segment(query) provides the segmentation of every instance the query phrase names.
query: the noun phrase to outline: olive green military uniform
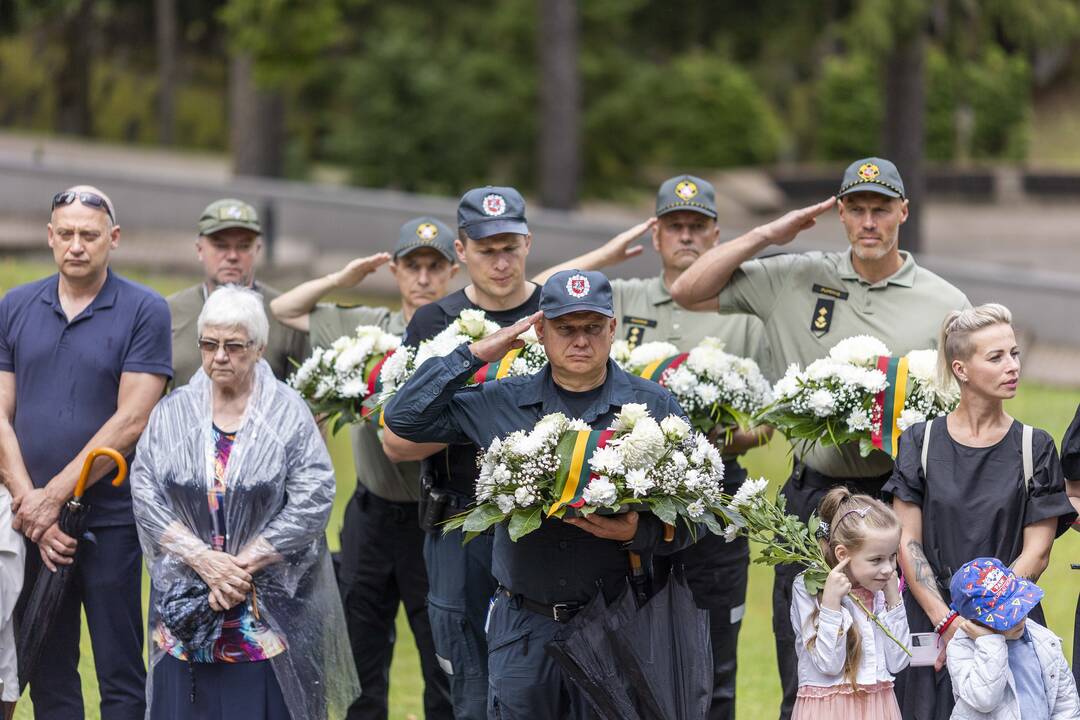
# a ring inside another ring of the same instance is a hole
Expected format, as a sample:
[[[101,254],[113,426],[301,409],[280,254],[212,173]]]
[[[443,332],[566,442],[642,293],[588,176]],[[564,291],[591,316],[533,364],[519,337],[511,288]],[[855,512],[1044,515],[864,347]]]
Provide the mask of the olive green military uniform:
[[[198,335],[197,320],[207,297],[207,290],[203,283],[180,291],[166,298],[171,312],[174,375],[171,387],[178,387],[186,384],[203,363],[197,346]],[[269,321],[269,336],[264,358],[269,364],[275,376],[280,380],[285,380],[292,372],[294,368],[289,359],[301,362],[309,355],[309,346],[305,335],[278,322],[271,313],[269,303],[280,294],[277,290],[258,283],[253,288],[263,296],[264,309]]]
[[[389,674],[395,637],[395,621],[399,606],[403,603],[418,650],[424,682],[425,717],[435,720],[449,720],[453,717],[447,676],[438,665],[427,607],[428,583],[423,554],[424,533],[419,528],[420,462],[393,463],[385,456],[377,427],[368,421],[349,426],[357,479],[356,490],[346,507],[341,534],[338,579],[355,665],[366,694],[349,709],[348,720],[362,720],[386,716]],[[359,325],[374,325],[394,335],[402,335],[407,327],[402,312],[380,307],[343,307],[319,303],[309,315],[309,330],[312,347],[327,347],[339,337],[352,334]]]
[[[752,313],[762,320],[771,355],[766,374],[775,381],[791,362],[803,367],[824,356],[839,340],[856,335],[870,335],[882,340],[894,356],[915,350],[936,347],[939,330],[946,313],[971,305],[962,292],[935,274],[918,266],[910,254],[902,252],[903,266],[891,276],[874,284],[866,281],[854,270],[850,252],[815,252],[780,255],[744,262],[719,295],[720,312]],[[805,520],[832,485],[843,483],[857,491],[877,495],[892,469],[892,459],[880,450],[863,459],[854,443],[842,447],[814,448],[797,461],[792,475],[783,488],[789,510]],[[796,696],[798,680],[794,633],[790,621],[791,586],[799,567],[777,566],[773,594],[773,626],[784,696],[780,718],[788,718]]]
[[[745,609],[749,561],[749,545],[744,537],[727,544],[722,537],[705,534],[694,545],[671,556],[654,560],[654,573],[662,578],[668,565],[682,565],[698,606],[709,610],[714,674],[709,720],[733,720],[735,716],[735,698],[738,636]],[[689,351],[709,336],[721,339],[727,352],[765,362],[768,355],[764,341],[764,326],[758,318],[748,314],[730,315],[685,310],[673,301],[660,275],[649,279],[619,279],[611,281],[616,317],[618,321],[617,336],[625,339],[633,346],[648,342],[670,342],[683,352]],[[725,459],[725,492],[733,493],[746,478],[746,471],[733,459]]]

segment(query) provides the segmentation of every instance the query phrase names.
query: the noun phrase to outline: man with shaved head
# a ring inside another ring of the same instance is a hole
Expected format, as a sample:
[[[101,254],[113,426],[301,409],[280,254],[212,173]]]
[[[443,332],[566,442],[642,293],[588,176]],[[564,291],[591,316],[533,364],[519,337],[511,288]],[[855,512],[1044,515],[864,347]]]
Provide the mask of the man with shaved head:
[[[109,481],[116,475],[111,461],[99,460],[92,468],[84,501],[90,506],[87,535],[73,539],[60,530],[57,522],[62,505],[71,497],[88,451],[103,446],[115,448],[131,460],[137,441],[172,372],[169,310],[162,296],[111,271],[110,253],[118,247],[120,234],[115,205],[102,191],[89,186],[76,186],[55,194],[46,236],[59,272],[13,289],[0,302],[0,479],[11,497],[12,527],[26,537],[25,582],[16,615],[17,622],[36,610],[26,602],[38,573],[55,571],[59,565],[71,565],[77,548],[80,554],[68,590],[45,636],[42,657],[48,659],[35,668],[19,667],[22,681],[29,681],[36,719],[59,720],[85,716],[78,671],[81,610],[85,610],[101,695],[100,716],[104,719],[142,719],[145,712],[145,677],[141,607],[141,557],[128,486],[113,487]]]

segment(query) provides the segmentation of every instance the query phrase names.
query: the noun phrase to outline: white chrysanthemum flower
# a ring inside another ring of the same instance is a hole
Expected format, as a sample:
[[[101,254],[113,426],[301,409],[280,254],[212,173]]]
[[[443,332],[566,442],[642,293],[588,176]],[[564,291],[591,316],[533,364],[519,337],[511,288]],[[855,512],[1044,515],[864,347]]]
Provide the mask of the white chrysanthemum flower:
[[[634,426],[639,420],[648,416],[647,405],[639,403],[631,403],[623,406],[613,422],[611,428],[616,432],[624,432],[632,430]]]
[[[826,417],[832,414],[836,406],[836,398],[826,389],[822,388],[811,393],[808,399],[808,404],[812,412],[819,417]]]
[[[728,523],[723,530],[723,535],[725,542],[729,543],[734,541],[737,537],[738,533],[738,527],[733,523]]]
[[[905,408],[897,419],[897,427],[902,433],[915,424],[926,420],[926,415],[920,411],[909,408]]]
[[[644,469],[637,469],[629,471],[626,475],[625,482],[627,488],[632,491],[635,497],[643,497],[655,486],[655,482]]]
[[[782,401],[791,399],[799,394],[800,390],[798,378],[797,374],[792,374],[788,373],[777,382],[773,389],[773,393],[777,399]]]
[[[573,431],[590,431],[591,427],[582,420],[576,418],[569,421],[566,430]]]
[[[679,354],[678,348],[673,344],[665,342],[648,342],[635,347],[630,353],[628,365],[634,368],[642,368],[650,364]]]
[[[865,410],[860,408],[852,411],[848,417],[846,423],[849,429],[854,432],[866,431],[871,429],[871,419],[870,414]]]
[[[644,417],[636,422],[632,431],[619,439],[618,448],[621,453],[626,468],[634,468],[647,467],[656,463],[664,454],[666,447],[666,439],[658,423],[650,417]]]
[[[682,451],[677,450],[672,453],[671,458],[672,462],[679,471],[683,470],[688,466],[689,462],[686,456]]]
[[[350,398],[360,398],[365,396],[367,391],[367,384],[362,376],[356,376],[342,384],[338,392],[341,397]]]
[[[696,389],[696,393],[705,406],[710,406],[715,403],[720,399],[720,391],[718,387],[711,383],[700,383]]]
[[[938,354],[936,350],[932,349],[925,349],[923,350],[913,350],[907,354],[908,366],[908,371],[910,376],[924,383],[929,383],[933,382],[937,370]]]
[[[536,502],[536,495],[531,489],[522,486],[517,488],[514,495],[515,501],[519,507],[527,507]]]
[[[887,347],[881,340],[869,335],[858,335],[843,339],[830,350],[829,357],[838,362],[864,366],[871,366],[875,364],[878,356],[887,356],[891,354]]]
[[[619,451],[613,446],[605,446],[595,450],[589,461],[590,468],[598,474],[605,475],[616,475],[621,474],[624,470],[622,457]]]
[[[688,435],[691,429],[690,425],[680,417],[674,415],[670,415],[661,421],[660,426],[665,435],[671,440],[676,442],[680,441]]]
[[[380,378],[384,387],[395,387],[403,383],[408,374],[410,362],[414,353],[413,349],[409,347],[401,347],[386,359],[380,371]]]
[[[732,500],[732,504],[735,508],[746,507],[753,507],[760,502],[764,502],[764,494],[768,487],[768,482],[765,478],[754,479],[747,479],[738,489]]]
[[[513,495],[505,494],[499,494],[494,497],[494,500],[500,511],[504,514],[510,513],[515,507],[515,499]]]
[[[611,359],[621,366],[625,366],[629,361],[631,350],[629,343],[625,340],[620,339],[614,341],[611,348],[610,355]]]
[[[699,499],[691,503],[687,507],[687,514],[693,519],[701,518],[705,513],[705,507],[703,501]]]
[[[494,467],[491,477],[494,482],[499,485],[504,485],[510,482],[512,478],[512,472],[505,464],[499,464]]]
[[[666,376],[665,381],[665,385],[671,393],[677,397],[692,395],[696,390],[698,383],[698,378],[685,364],[680,366]]]
[[[618,499],[618,492],[616,487],[612,481],[606,476],[601,476],[593,478],[583,491],[582,497],[588,505],[597,506],[612,506]]]

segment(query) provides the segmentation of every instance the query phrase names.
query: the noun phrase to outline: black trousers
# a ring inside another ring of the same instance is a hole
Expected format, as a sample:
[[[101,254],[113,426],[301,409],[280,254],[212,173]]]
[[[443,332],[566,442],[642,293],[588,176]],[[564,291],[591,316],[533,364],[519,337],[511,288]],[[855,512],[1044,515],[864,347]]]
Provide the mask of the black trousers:
[[[781,720],[789,720],[794,705],[798,688],[798,664],[795,646],[795,635],[790,618],[790,609],[792,601],[792,586],[794,579],[802,569],[799,565],[779,565],[774,568],[773,607],[773,628],[777,659],[783,693],[779,716]],[[788,513],[797,515],[804,523],[818,505],[828,490],[837,485],[845,485],[853,491],[880,497],[880,492],[890,474],[871,478],[834,478],[823,475],[796,461],[793,472],[781,492],[786,499]]]
[[[103,720],[143,720],[145,710],[146,674],[143,657],[143,629],[141,599],[142,556],[135,525],[93,528],[93,540],[80,538],[76,566],[63,602],[47,635],[38,669],[28,677],[36,720],[70,720],[84,717],[81,679],[79,674],[81,609],[86,614],[100,693],[100,715]],[[24,587],[15,612],[16,627],[31,609],[26,606],[38,572],[49,572],[42,564],[37,546],[27,541]]]
[[[346,509],[341,537],[340,565],[338,579],[354,659],[363,695],[350,707],[348,720],[385,720],[388,716],[389,675],[396,634],[395,622],[399,603],[403,603],[419,654],[424,683],[425,717],[434,720],[453,718],[447,677],[437,663],[427,608],[428,583],[423,556],[424,533],[419,529],[417,504],[386,501],[359,484]]]

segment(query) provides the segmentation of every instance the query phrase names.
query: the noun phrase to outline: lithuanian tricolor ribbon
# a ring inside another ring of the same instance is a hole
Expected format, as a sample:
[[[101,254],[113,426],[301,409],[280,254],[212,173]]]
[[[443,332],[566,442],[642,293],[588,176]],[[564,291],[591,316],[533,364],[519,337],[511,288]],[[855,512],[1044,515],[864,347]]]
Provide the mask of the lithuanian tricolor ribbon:
[[[477,370],[472,377],[473,383],[482,383],[487,381],[505,378],[508,374],[514,361],[521,353],[524,348],[516,348],[511,350],[497,363],[486,363]]]
[[[549,517],[565,506],[577,508],[585,504],[582,494],[589,481],[596,475],[591,470],[588,463],[596,449],[604,447],[614,434],[612,430],[594,431],[578,431],[567,433],[560,442],[556,452],[561,461],[555,484],[555,495],[559,498],[548,511]]]
[[[683,353],[671,357],[655,361],[646,366],[639,373],[640,377],[664,385],[665,372],[672,371],[681,365],[688,357],[689,353]]]
[[[908,374],[908,359],[903,357],[878,356],[877,368],[886,375],[887,387],[875,397],[873,415],[881,418],[878,429],[873,432],[871,438],[873,446],[888,453],[895,458],[898,451],[898,442],[901,432],[897,424],[904,407],[906,398]]]
[[[382,391],[381,370],[386,361],[396,351],[392,349],[388,352],[372,366],[365,376],[366,393],[365,400],[378,395]],[[370,407],[361,406],[360,413],[361,417],[368,418],[372,411]],[[379,427],[385,427],[384,414],[380,408],[378,422]]]

